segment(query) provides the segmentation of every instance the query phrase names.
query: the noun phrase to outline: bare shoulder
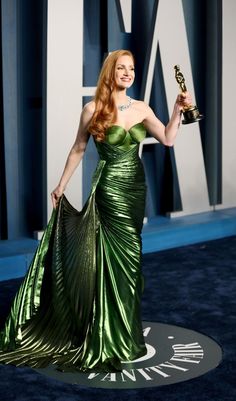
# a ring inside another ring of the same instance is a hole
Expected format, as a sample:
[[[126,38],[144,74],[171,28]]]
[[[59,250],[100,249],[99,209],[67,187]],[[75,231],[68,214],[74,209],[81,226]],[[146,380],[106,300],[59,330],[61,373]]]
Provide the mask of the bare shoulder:
[[[137,100],[133,99],[132,106],[133,104],[133,108],[135,108],[137,112],[141,113],[143,116],[144,119],[150,111],[150,108],[148,104],[143,101],[139,100]]]
[[[81,126],[87,127],[89,124],[92,118],[95,111],[95,102],[93,101],[89,101],[91,102],[86,103],[83,108],[81,113],[80,122]]]
[[[83,109],[83,113],[84,113],[91,116],[94,114],[95,110],[95,100],[94,102],[93,100],[89,102],[84,105]]]

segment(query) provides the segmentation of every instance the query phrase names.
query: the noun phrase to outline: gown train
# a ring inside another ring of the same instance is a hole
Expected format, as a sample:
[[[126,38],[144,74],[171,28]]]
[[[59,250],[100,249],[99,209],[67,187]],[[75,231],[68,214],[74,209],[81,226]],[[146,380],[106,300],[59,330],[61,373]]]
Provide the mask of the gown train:
[[[141,232],[144,214],[146,187],[143,166],[138,154],[138,144],[147,134],[142,123],[137,123],[127,131],[118,126],[109,127],[105,142],[95,142],[100,158],[93,178],[91,192],[82,210],[78,211],[70,204],[65,195],[61,197],[58,206],[54,209],[27,273],[13,301],[10,313],[0,334],[0,363],[9,363],[18,366],[24,365],[39,368],[45,367],[50,364],[56,364],[58,369],[64,371],[85,371],[94,370],[109,371],[122,369],[121,362],[136,359],[146,354],[141,322],[140,305],[143,288],[143,278],[141,270]]]

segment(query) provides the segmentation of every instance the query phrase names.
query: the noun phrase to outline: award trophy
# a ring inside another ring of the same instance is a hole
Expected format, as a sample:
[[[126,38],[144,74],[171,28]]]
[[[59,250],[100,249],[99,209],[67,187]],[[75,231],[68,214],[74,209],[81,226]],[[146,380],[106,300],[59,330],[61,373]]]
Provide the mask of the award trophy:
[[[204,116],[200,114],[198,109],[196,105],[188,105],[190,106],[185,106],[183,110],[183,115],[184,119],[182,120],[182,124],[187,124],[196,122],[203,119],[205,117]],[[180,70],[180,66],[179,65],[175,65],[174,67],[175,71],[175,77],[180,87],[181,92],[186,92],[187,90],[184,77]]]

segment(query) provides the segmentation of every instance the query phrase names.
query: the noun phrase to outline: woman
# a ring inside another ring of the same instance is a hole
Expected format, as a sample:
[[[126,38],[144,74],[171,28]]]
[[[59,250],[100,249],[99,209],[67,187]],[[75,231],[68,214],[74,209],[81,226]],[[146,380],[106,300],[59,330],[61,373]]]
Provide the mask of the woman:
[[[28,272],[16,296],[9,316],[0,337],[0,362],[37,367],[44,367],[51,363],[57,365],[57,369],[64,371],[87,370],[109,371],[121,370],[121,362],[136,359],[144,355],[146,351],[142,330],[140,311],[140,302],[143,286],[140,262],[141,254],[141,232],[144,213],[146,185],[142,163],[138,155],[139,143],[145,138],[146,130],[165,146],[172,146],[180,123],[181,112],[184,107],[191,103],[190,95],[186,93],[178,96],[169,124],[165,127],[144,102],[135,100],[127,96],[126,91],[134,82],[134,59],[132,54],[124,49],[112,52],[106,59],[101,71],[94,100],[86,104],[81,114],[79,129],[75,142],[70,152],[59,184],[52,192],[53,213],[36,252]],[[82,159],[90,133],[93,137],[100,157],[93,179],[91,193],[81,212],[74,209],[63,194],[71,176]]]

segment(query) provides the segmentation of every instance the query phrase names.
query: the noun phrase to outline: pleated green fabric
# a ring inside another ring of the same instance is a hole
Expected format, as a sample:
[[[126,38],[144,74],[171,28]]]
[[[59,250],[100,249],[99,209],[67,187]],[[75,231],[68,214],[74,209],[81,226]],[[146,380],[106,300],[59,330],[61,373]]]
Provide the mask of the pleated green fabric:
[[[65,195],[61,197],[57,208],[53,211],[28,271],[16,295],[4,328],[0,334],[0,363],[29,366],[40,368],[53,364],[57,364],[57,369],[64,371],[111,371],[122,370],[121,362],[133,360],[147,354],[142,331],[140,304],[143,287],[143,278],[141,268],[141,232],[144,215],[146,188],[143,166],[138,155],[139,142],[145,138],[146,132],[142,123],[137,123],[127,131],[122,127],[114,125],[107,130],[105,141],[95,142],[100,158],[93,178],[91,192],[82,210],[78,211],[70,204]]]

